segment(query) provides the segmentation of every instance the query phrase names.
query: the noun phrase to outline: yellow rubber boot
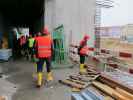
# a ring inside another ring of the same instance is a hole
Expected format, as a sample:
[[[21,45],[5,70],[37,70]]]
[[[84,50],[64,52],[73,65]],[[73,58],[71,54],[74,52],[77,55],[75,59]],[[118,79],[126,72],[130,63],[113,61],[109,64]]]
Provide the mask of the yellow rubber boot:
[[[80,73],[86,73],[87,72],[84,66],[84,64],[80,64]]]
[[[52,72],[48,72],[47,75],[47,81],[52,81],[53,79]]]
[[[37,73],[37,64],[36,63],[34,64],[35,68],[35,69]]]
[[[38,74],[37,76],[38,72],[37,74],[37,64],[36,63],[34,64],[35,68],[35,73],[34,71],[32,75],[33,79],[37,80],[38,76],[37,78]]]
[[[37,86],[40,87],[41,87],[42,83],[43,76],[42,72],[39,72],[37,76],[38,76]]]

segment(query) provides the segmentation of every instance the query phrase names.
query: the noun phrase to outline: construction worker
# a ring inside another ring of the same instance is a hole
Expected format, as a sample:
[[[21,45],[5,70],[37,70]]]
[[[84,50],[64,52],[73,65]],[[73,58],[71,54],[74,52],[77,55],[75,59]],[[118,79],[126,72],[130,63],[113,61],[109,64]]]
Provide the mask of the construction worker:
[[[81,40],[78,50],[78,54],[80,55],[80,73],[85,73],[86,71],[84,63],[85,63],[85,57],[88,53],[88,51],[87,42],[90,37],[87,35],[85,35],[83,39],[84,40]]]
[[[32,36],[32,34],[30,34],[29,37],[28,41],[28,45],[29,51],[28,49],[30,57],[32,60],[33,56],[33,48],[35,40]]]
[[[41,36],[36,37],[35,41],[36,55],[37,59],[38,57],[37,66],[37,79],[38,77],[37,81],[38,79],[37,83],[37,87],[41,87],[43,79],[43,65],[45,60],[46,62],[47,76],[47,80],[48,82],[53,80],[52,74],[51,71],[51,63],[52,47],[52,39],[49,32],[47,27],[46,26],[43,30],[43,31],[41,35]]]

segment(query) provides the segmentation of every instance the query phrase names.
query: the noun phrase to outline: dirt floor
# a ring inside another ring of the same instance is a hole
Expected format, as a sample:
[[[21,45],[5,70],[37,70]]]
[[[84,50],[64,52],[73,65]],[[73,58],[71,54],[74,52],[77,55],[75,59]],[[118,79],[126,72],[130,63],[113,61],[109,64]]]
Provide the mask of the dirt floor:
[[[125,43],[123,43],[119,40],[121,39],[115,38],[101,38],[101,45],[100,43],[101,48],[111,49],[112,50],[117,51],[121,51],[126,52],[133,53],[133,44]]]
[[[39,89],[38,90],[35,86],[35,79],[33,79],[32,75],[35,70],[34,63],[29,62],[24,60],[19,60],[21,61],[14,61],[16,62],[10,61],[11,62],[0,63],[0,68],[4,71],[2,71],[5,76],[6,76],[5,79],[0,78],[0,86],[4,86],[4,88],[0,88],[0,95],[3,95],[8,97],[8,98],[12,97],[12,99],[7,99],[10,100],[71,100],[71,89],[59,83],[58,84],[58,80],[66,78],[66,76],[70,75],[72,73],[77,73],[78,71],[78,66],[74,65],[75,66],[74,68],[56,69],[53,70],[54,79],[53,83],[52,81],[49,85],[44,85]]]

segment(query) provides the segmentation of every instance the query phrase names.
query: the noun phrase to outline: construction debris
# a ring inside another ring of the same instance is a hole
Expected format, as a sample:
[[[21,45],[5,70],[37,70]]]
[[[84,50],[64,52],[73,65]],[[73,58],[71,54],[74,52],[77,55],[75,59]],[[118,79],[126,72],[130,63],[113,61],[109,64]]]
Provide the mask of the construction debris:
[[[73,92],[79,92],[75,94],[72,94],[72,100],[133,100],[133,90],[132,88],[127,86],[126,84],[124,85],[116,78],[115,79],[111,77],[115,77],[117,77],[117,74],[119,74],[118,77],[119,76],[118,78],[120,78],[120,76],[124,78],[125,77],[124,73],[119,72],[119,73],[115,74],[114,75],[113,72],[107,72],[100,73],[95,70],[92,70],[94,69],[87,66],[87,72],[83,74],[80,73],[75,75],[71,75],[65,80],[60,80],[60,82],[71,87]],[[97,90],[91,90],[90,87],[92,87],[96,89]],[[129,80],[132,81],[132,77],[131,80],[130,79],[126,79],[126,80],[130,81]],[[80,90],[83,90],[81,93]],[[89,88],[88,89],[88,90],[85,89]],[[98,92],[99,94],[96,93]],[[122,74],[124,75],[121,75]]]
[[[107,74],[103,73],[102,73],[98,79],[98,81],[102,82],[102,83],[106,84],[112,88],[114,88],[118,87],[127,91],[132,94],[133,94],[133,87],[126,85],[120,81],[116,79],[113,78]]]
[[[105,73],[113,78],[113,79],[118,80],[122,83],[128,86],[133,87],[133,75],[129,74],[130,73],[123,72],[119,70],[116,70],[111,72],[107,72]]]
[[[59,80],[59,82],[72,87],[73,89],[74,87],[80,89],[84,89],[85,87],[85,86],[74,82],[66,79],[67,80]]]
[[[92,81],[99,77],[99,74],[92,70],[88,70],[87,73],[74,75],[70,75],[68,79],[64,80],[59,80],[59,82],[69,86],[73,88],[76,88],[81,90],[84,89],[91,84],[91,80]]]
[[[114,89],[105,84],[103,84],[99,82],[95,82],[97,81],[93,82],[92,84],[102,91],[109,95],[117,100],[129,100],[133,100],[133,98],[131,99],[130,98],[123,95],[116,91],[116,89]]]

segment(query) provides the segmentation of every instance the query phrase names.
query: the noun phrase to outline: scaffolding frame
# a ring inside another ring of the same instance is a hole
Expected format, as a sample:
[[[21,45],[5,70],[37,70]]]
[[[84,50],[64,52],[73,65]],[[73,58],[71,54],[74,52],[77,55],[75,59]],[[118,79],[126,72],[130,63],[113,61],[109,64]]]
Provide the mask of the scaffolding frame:
[[[108,9],[114,7],[114,1],[110,0],[96,0],[96,5],[95,18],[95,36],[96,34],[95,39],[95,46],[96,48],[100,48],[100,32],[101,18],[101,9],[103,8]]]

